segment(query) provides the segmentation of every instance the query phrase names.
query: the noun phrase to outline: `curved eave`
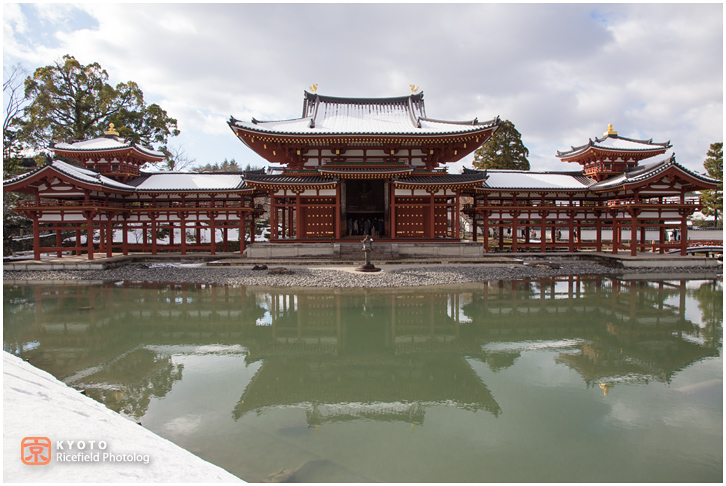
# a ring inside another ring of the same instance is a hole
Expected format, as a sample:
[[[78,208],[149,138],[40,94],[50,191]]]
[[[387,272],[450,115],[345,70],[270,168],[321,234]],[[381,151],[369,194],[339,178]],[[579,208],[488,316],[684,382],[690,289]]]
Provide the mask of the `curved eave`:
[[[242,188],[224,189],[216,189],[212,188],[198,189],[182,188],[160,189],[138,189],[134,192],[139,195],[164,194],[202,194],[206,193],[211,194],[234,194],[236,193],[243,194],[255,192],[255,188],[251,187],[240,187]]]
[[[34,171],[10,180],[3,182],[3,190],[11,192],[30,192],[29,188],[38,183],[50,175],[62,181],[80,188],[94,191],[127,194],[135,192],[135,188],[131,187],[127,189],[115,186],[107,185],[101,182],[95,183],[76,178],[66,173],[51,165],[46,165]]]
[[[264,136],[267,141],[283,141],[293,139],[315,140],[320,139],[355,139],[355,141],[384,140],[388,141],[394,139],[409,138],[413,140],[451,138],[466,136],[470,138],[488,131],[494,131],[499,125],[485,125],[467,130],[433,132],[435,131],[385,132],[290,132],[273,131],[237,125],[232,120],[227,123],[240,139],[240,133],[262,140]],[[467,127],[466,123],[461,125]]]
[[[626,190],[633,189],[648,185],[663,178],[674,174],[692,186],[689,190],[710,190],[717,189],[721,182],[706,178],[690,171],[677,163],[673,162],[662,168],[655,170],[652,174],[632,180],[623,181],[622,188]]]
[[[413,168],[404,169],[380,170],[365,171],[365,169],[361,169],[356,171],[341,169],[328,169],[320,168],[318,170],[321,175],[327,177],[339,177],[342,179],[384,179],[392,177],[412,174]]]
[[[305,190],[310,189],[314,190],[321,189],[335,189],[338,183],[337,179],[329,182],[311,182],[293,181],[285,182],[281,181],[279,182],[246,181],[246,184],[255,189],[262,190],[275,190],[296,189]]]
[[[54,147],[49,148],[55,153],[71,158],[77,158],[87,156],[91,154],[108,155],[117,155],[121,157],[130,155],[129,151],[133,151],[137,158],[145,160],[149,162],[158,162],[164,160],[165,156],[163,154],[155,155],[140,149],[135,144],[130,144],[126,146],[104,149],[99,148],[77,149],[66,149]]]
[[[533,192],[537,193],[544,192],[556,194],[563,193],[584,193],[591,192],[588,187],[578,188],[563,188],[541,187],[528,187],[524,188],[520,187],[498,187],[494,188],[483,186],[475,188],[477,192],[485,193],[500,192],[506,192],[510,193],[514,192],[523,193],[531,193]]]
[[[433,182],[427,183],[418,181],[416,182],[408,182],[404,180],[399,180],[393,181],[395,189],[422,189],[426,190],[437,189],[468,189],[475,188],[483,182],[482,180],[461,182],[445,182],[435,181],[436,177],[432,177]]]
[[[645,158],[659,155],[665,152],[668,149],[664,147],[658,147],[638,149],[614,148],[606,148],[588,145],[580,149],[577,149],[573,152],[557,152],[557,157],[566,162],[574,162],[583,157],[591,153],[598,154],[618,154],[637,155],[641,158]]]

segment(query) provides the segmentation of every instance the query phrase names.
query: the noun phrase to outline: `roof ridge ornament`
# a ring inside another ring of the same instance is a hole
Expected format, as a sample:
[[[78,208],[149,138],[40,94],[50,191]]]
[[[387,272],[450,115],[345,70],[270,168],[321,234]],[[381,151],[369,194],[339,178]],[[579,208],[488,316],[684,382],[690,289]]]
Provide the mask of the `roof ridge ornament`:
[[[411,92],[412,94],[416,93],[419,89],[419,87],[412,84],[408,85],[410,86]]]
[[[115,130],[115,126],[114,123],[109,123],[109,125],[108,130],[104,131],[104,135],[109,136],[119,136],[119,132]]]
[[[311,93],[316,93],[318,88],[318,84],[316,83],[309,87]]]
[[[608,124],[608,128],[606,132],[602,135],[606,136],[610,136],[612,135],[617,136],[618,134],[618,132],[614,130],[613,129],[613,124]]]

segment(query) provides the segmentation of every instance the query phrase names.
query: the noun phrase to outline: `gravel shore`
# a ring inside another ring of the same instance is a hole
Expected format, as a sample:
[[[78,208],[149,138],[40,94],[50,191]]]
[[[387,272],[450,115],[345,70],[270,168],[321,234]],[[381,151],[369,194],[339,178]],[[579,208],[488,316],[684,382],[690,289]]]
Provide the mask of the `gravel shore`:
[[[623,270],[589,262],[559,262],[559,268],[541,268],[537,266],[511,265],[504,264],[494,265],[392,265],[377,273],[358,273],[351,268],[329,267],[310,267],[291,265],[285,267],[294,273],[287,275],[273,275],[267,270],[252,270],[252,266],[211,267],[196,265],[166,264],[133,264],[106,270],[20,271],[3,271],[4,281],[18,281],[77,280],[215,284],[237,286],[321,287],[344,288],[402,287],[475,283],[484,281],[577,275],[608,275],[639,274],[676,275],[699,277],[705,274],[714,277],[722,274],[722,267],[645,268]]]

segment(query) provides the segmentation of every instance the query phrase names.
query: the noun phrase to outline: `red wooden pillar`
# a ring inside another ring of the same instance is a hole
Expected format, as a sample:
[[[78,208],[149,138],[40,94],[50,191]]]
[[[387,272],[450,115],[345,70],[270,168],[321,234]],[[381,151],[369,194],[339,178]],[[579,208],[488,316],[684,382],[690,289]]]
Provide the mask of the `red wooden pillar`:
[[[601,222],[600,214],[596,214],[596,251],[601,253],[602,249],[602,220]]]
[[[296,193],[295,201],[296,223],[296,233],[295,238],[298,240],[302,239],[303,235],[303,222],[301,202],[301,198],[300,193]]]
[[[477,227],[477,219],[478,213],[475,208],[475,210],[472,214],[472,226],[473,230],[472,237],[474,242],[478,242]]]
[[[540,212],[541,220],[541,224],[540,233],[541,231],[540,240],[540,248],[542,253],[546,253],[546,247],[547,243],[546,238],[546,217],[548,213],[544,212]]]
[[[511,227],[512,235],[512,240],[511,251],[516,254],[517,251],[517,246],[518,240],[517,242],[518,232],[518,221],[519,211],[511,211],[512,217],[512,223]]]
[[[113,235],[112,218],[112,214],[107,214],[107,220],[106,224],[107,228],[106,233],[107,240],[106,251],[106,257],[113,257]]]
[[[502,217],[500,214],[500,218],[498,228],[498,247],[500,252],[503,251],[504,245],[504,230],[503,232],[504,226],[501,219]]]
[[[180,219],[181,241],[181,255],[186,255],[186,213],[180,213]]]
[[[612,232],[612,242],[613,246],[612,253],[617,255],[618,251],[618,247],[620,243],[620,225],[619,221],[616,216],[613,217]]]
[[[151,249],[152,255],[157,255],[157,217],[155,214],[151,214],[151,236],[152,240],[151,243]]]
[[[33,223],[33,238],[34,260],[38,261],[41,259],[40,238],[40,232],[39,213],[33,211],[32,215]]]
[[[246,214],[243,212],[238,213],[240,225],[239,230],[239,237],[240,255],[242,255],[246,248],[246,224],[245,222],[246,218]]]
[[[485,212],[481,215],[483,216],[482,223],[483,237],[483,242],[484,252],[487,253],[489,252],[489,223],[488,212]],[[474,227],[475,232],[477,230],[476,225]]]
[[[454,234],[454,239],[460,239],[460,199],[459,195],[461,191],[457,190],[455,196],[455,206],[454,211],[455,215]]]
[[[335,204],[334,215],[334,236],[336,240],[341,238],[341,220],[342,216],[341,199],[341,192],[340,183],[337,183],[336,186]]]
[[[128,224],[126,219],[126,215],[124,215],[123,218],[121,232],[122,230],[122,254],[124,255],[128,255]]]
[[[250,233],[250,244],[254,244],[255,243],[256,233],[256,224],[255,217],[253,212],[251,212],[250,215],[251,220]]]
[[[80,238],[81,236],[80,223],[75,223],[75,239],[76,237],[75,246],[75,252],[76,256],[80,256],[81,254],[81,249]]]
[[[57,257],[60,258],[62,257],[62,232],[60,229],[56,229],[56,239]]]
[[[396,239],[396,214],[397,208],[395,196],[395,184],[393,181],[390,185],[390,219],[390,236],[392,239]]]
[[[684,211],[682,215],[681,226],[681,231],[680,229],[681,237],[680,247],[681,249],[681,255],[687,255],[688,241],[688,237],[687,216]]]
[[[665,247],[664,249],[666,231],[664,225],[665,224],[664,220],[659,220],[659,244],[660,242],[659,250],[659,254],[663,254],[665,251]]]
[[[435,236],[435,192],[432,191],[430,194],[429,203],[430,207],[429,222],[429,227],[428,236],[433,239]]]
[[[631,215],[631,256],[636,256],[637,252],[638,231],[637,230],[637,215],[634,210]]]
[[[88,259],[93,261],[94,257],[93,234],[93,217],[90,213],[87,219],[87,243]]]
[[[211,255],[216,255],[216,227],[215,222],[216,214],[212,212],[209,216],[210,220],[209,219],[210,233],[210,243],[211,247],[210,251]]]
[[[568,252],[574,252],[575,248],[575,220],[574,222],[575,214],[575,210],[571,209],[570,211],[568,225]],[[572,201],[569,203],[572,204]]]

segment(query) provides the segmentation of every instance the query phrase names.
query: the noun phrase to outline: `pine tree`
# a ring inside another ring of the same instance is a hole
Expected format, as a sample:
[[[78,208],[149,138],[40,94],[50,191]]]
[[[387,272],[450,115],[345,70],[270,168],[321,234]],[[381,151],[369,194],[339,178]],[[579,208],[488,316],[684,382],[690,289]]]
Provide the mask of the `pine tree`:
[[[524,145],[521,139],[521,135],[510,120],[506,120],[502,124],[491,138],[475,151],[475,157],[473,162],[473,166],[478,169],[499,169],[522,170],[530,170],[529,162],[527,158],[529,151]]]
[[[51,65],[39,68],[25,80],[25,96],[28,104],[23,109],[23,117],[15,121],[19,140],[30,147],[46,147],[52,142],[69,142],[73,140],[85,140],[102,135],[111,122],[121,136],[133,142],[165,152],[168,139],[179,134],[176,120],[167,116],[167,112],[155,104],[146,105],[142,91],[134,81],[119,83],[114,87],[108,83],[108,73],[96,62],[84,66],[72,56],[66,54],[61,60]]]
[[[702,211],[704,215],[713,215],[716,222],[718,224],[719,219],[723,219],[723,184],[720,184],[718,189],[703,191],[701,197],[703,205]],[[712,143],[707,154],[708,158],[704,162],[704,167],[709,177],[722,181],[723,179],[723,143]]]

